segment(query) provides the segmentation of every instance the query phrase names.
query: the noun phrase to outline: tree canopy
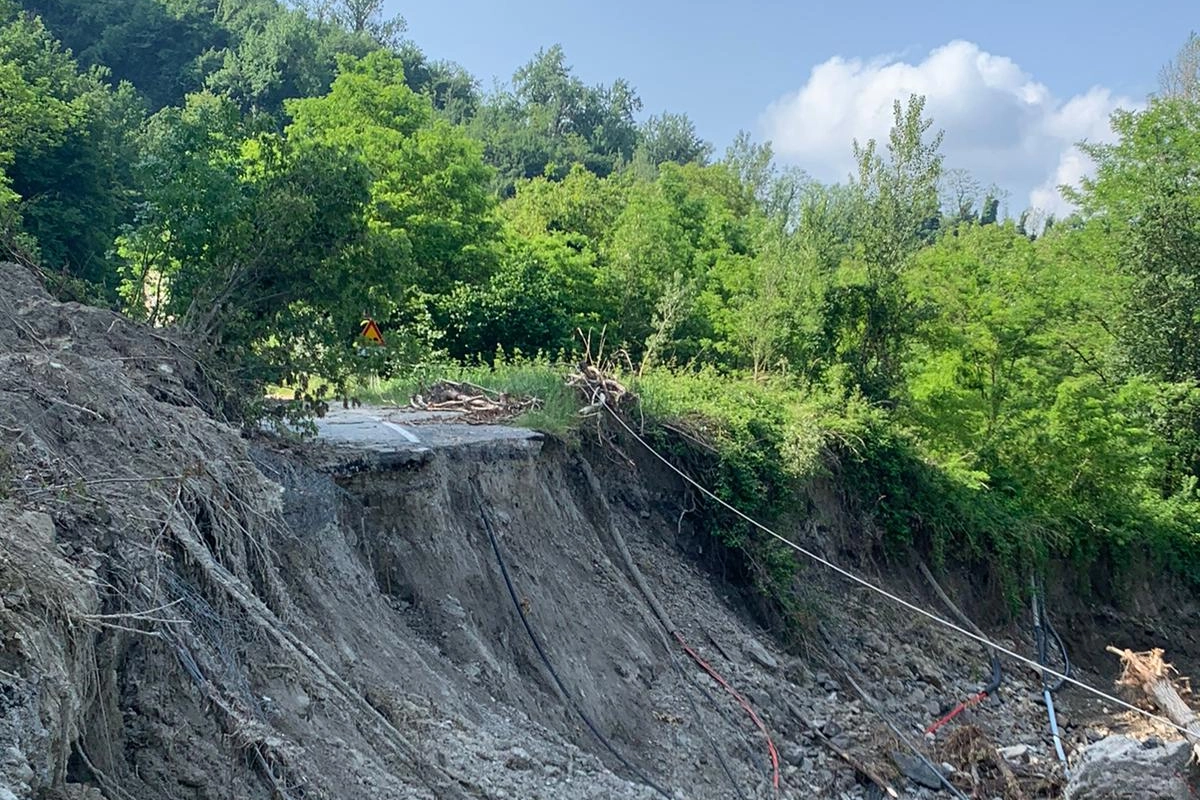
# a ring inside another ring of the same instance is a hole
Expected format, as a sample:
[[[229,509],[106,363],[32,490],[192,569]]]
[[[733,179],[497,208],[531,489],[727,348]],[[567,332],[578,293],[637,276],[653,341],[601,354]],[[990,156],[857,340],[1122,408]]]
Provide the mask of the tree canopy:
[[[1196,89],[1196,37],[1164,70],[1161,90],[1142,110],[1115,113],[1112,143],[1082,145],[1095,171],[1068,193],[1077,211],[1057,223],[1034,208],[1007,213],[1004,192],[943,161],[940,134],[921,97],[897,97],[887,140],[845,143],[857,167],[844,183],[824,184],[776,159],[770,144],[740,134],[721,155],[684,112],[644,114],[640,97],[627,79],[587,85],[557,45],[541,50],[490,92],[460,66],[426,55],[379,0],[24,0],[0,0],[0,239],[6,252],[38,263],[61,291],[191,335],[253,397],[269,384],[307,385],[313,377],[341,390],[368,376],[389,376],[427,364],[577,355],[581,334],[601,337],[632,373],[661,387],[757,387],[737,396],[750,410],[716,405],[757,455],[729,481],[729,491],[789,473],[822,446],[836,451],[839,467],[888,499],[881,522],[906,543],[949,534],[965,545],[1013,530],[1004,552],[1096,554],[1139,538],[1163,542],[1163,558],[1181,560],[1200,521],[1200,96]],[[799,395],[831,431],[819,447],[802,425],[776,437],[771,426],[797,412]],[[384,323],[392,347],[363,353],[356,333],[365,315]],[[943,512],[925,512],[934,485]]]

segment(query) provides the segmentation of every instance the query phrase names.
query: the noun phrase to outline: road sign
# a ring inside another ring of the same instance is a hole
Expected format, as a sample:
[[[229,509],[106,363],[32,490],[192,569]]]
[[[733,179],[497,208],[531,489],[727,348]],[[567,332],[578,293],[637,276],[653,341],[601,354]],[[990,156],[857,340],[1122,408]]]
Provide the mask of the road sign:
[[[368,318],[362,321],[362,329],[360,335],[368,341],[380,346],[384,346],[385,344],[381,331],[377,323],[372,319]]]

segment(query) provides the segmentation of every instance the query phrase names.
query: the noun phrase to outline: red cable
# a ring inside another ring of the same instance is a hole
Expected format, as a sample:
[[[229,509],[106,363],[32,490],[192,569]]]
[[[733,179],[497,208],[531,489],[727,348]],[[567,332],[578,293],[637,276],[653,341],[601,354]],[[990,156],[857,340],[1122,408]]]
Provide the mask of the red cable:
[[[925,730],[925,734],[934,734],[942,727],[968,708],[984,700],[988,695],[987,691],[982,691],[960,703],[950,712]]]
[[[780,789],[779,762],[777,750],[766,727],[744,696],[733,687],[687,644],[678,631],[673,634],[682,647],[709,675],[738,700],[740,704],[747,712],[766,740],[773,770],[773,785],[776,790]]]

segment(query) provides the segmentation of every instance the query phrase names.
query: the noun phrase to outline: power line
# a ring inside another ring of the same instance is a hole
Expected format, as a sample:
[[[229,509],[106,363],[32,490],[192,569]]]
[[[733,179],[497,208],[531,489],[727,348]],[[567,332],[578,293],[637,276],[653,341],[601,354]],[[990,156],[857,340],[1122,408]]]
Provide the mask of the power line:
[[[981,635],[976,634],[942,617],[896,595],[841,566],[784,537],[741,511],[715,494],[659,453],[620,416],[607,402],[607,398],[602,394],[600,398],[601,405],[621,426],[652,455],[704,495],[755,527],[809,559],[904,608],[978,643],[988,646],[1020,663],[1082,689],[1088,693],[1170,727],[1188,736],[1192,735],[1190,731],[1168,719],[1091,686],[1075,678],[1038,663]]]

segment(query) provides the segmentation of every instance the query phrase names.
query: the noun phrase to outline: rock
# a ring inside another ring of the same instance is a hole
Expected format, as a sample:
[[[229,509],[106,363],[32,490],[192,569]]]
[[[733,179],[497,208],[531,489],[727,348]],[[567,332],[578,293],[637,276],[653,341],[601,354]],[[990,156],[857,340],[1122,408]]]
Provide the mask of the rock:
[[[505,766],[511,770],[519,770],[524,771],[532,768],[533,763],[529,753],[522,748],[518,747],[514,747],[510,751],[509,755],[505,762]]]
[[[779,665],[777,660],[764,648],[762,644],[755,639],[747,639],[743,645],[743,651],[753,660],[762,666],[770,670],[776,670]]]
[[[5,750],[0,766],[0,775],[5,775],[14,782],[20,784],[33,784],[35,775],[22,752],[15,747],[10,747]]]
[[[892,760],[900,770],[902,774],[915,784],[931,789],[941,789],[943,784],[937,772],[924,762],[916,757],[893,751],[891,755]]]
[[[1006,761],[1017,762],[1024,760],[1028,757],[1030,749],[1028,745],[1022,744],[996,748],[998,752]]]
[[[1072,771],[1072,776],[1065,793],[1066,800],[1187,800],[1193,796],[1185,779],[1189,748],[1185,742],[1175,742],[1148,748],[1141,742],[1125,736],[1109,736],[1086,748],[1079,763]]]

